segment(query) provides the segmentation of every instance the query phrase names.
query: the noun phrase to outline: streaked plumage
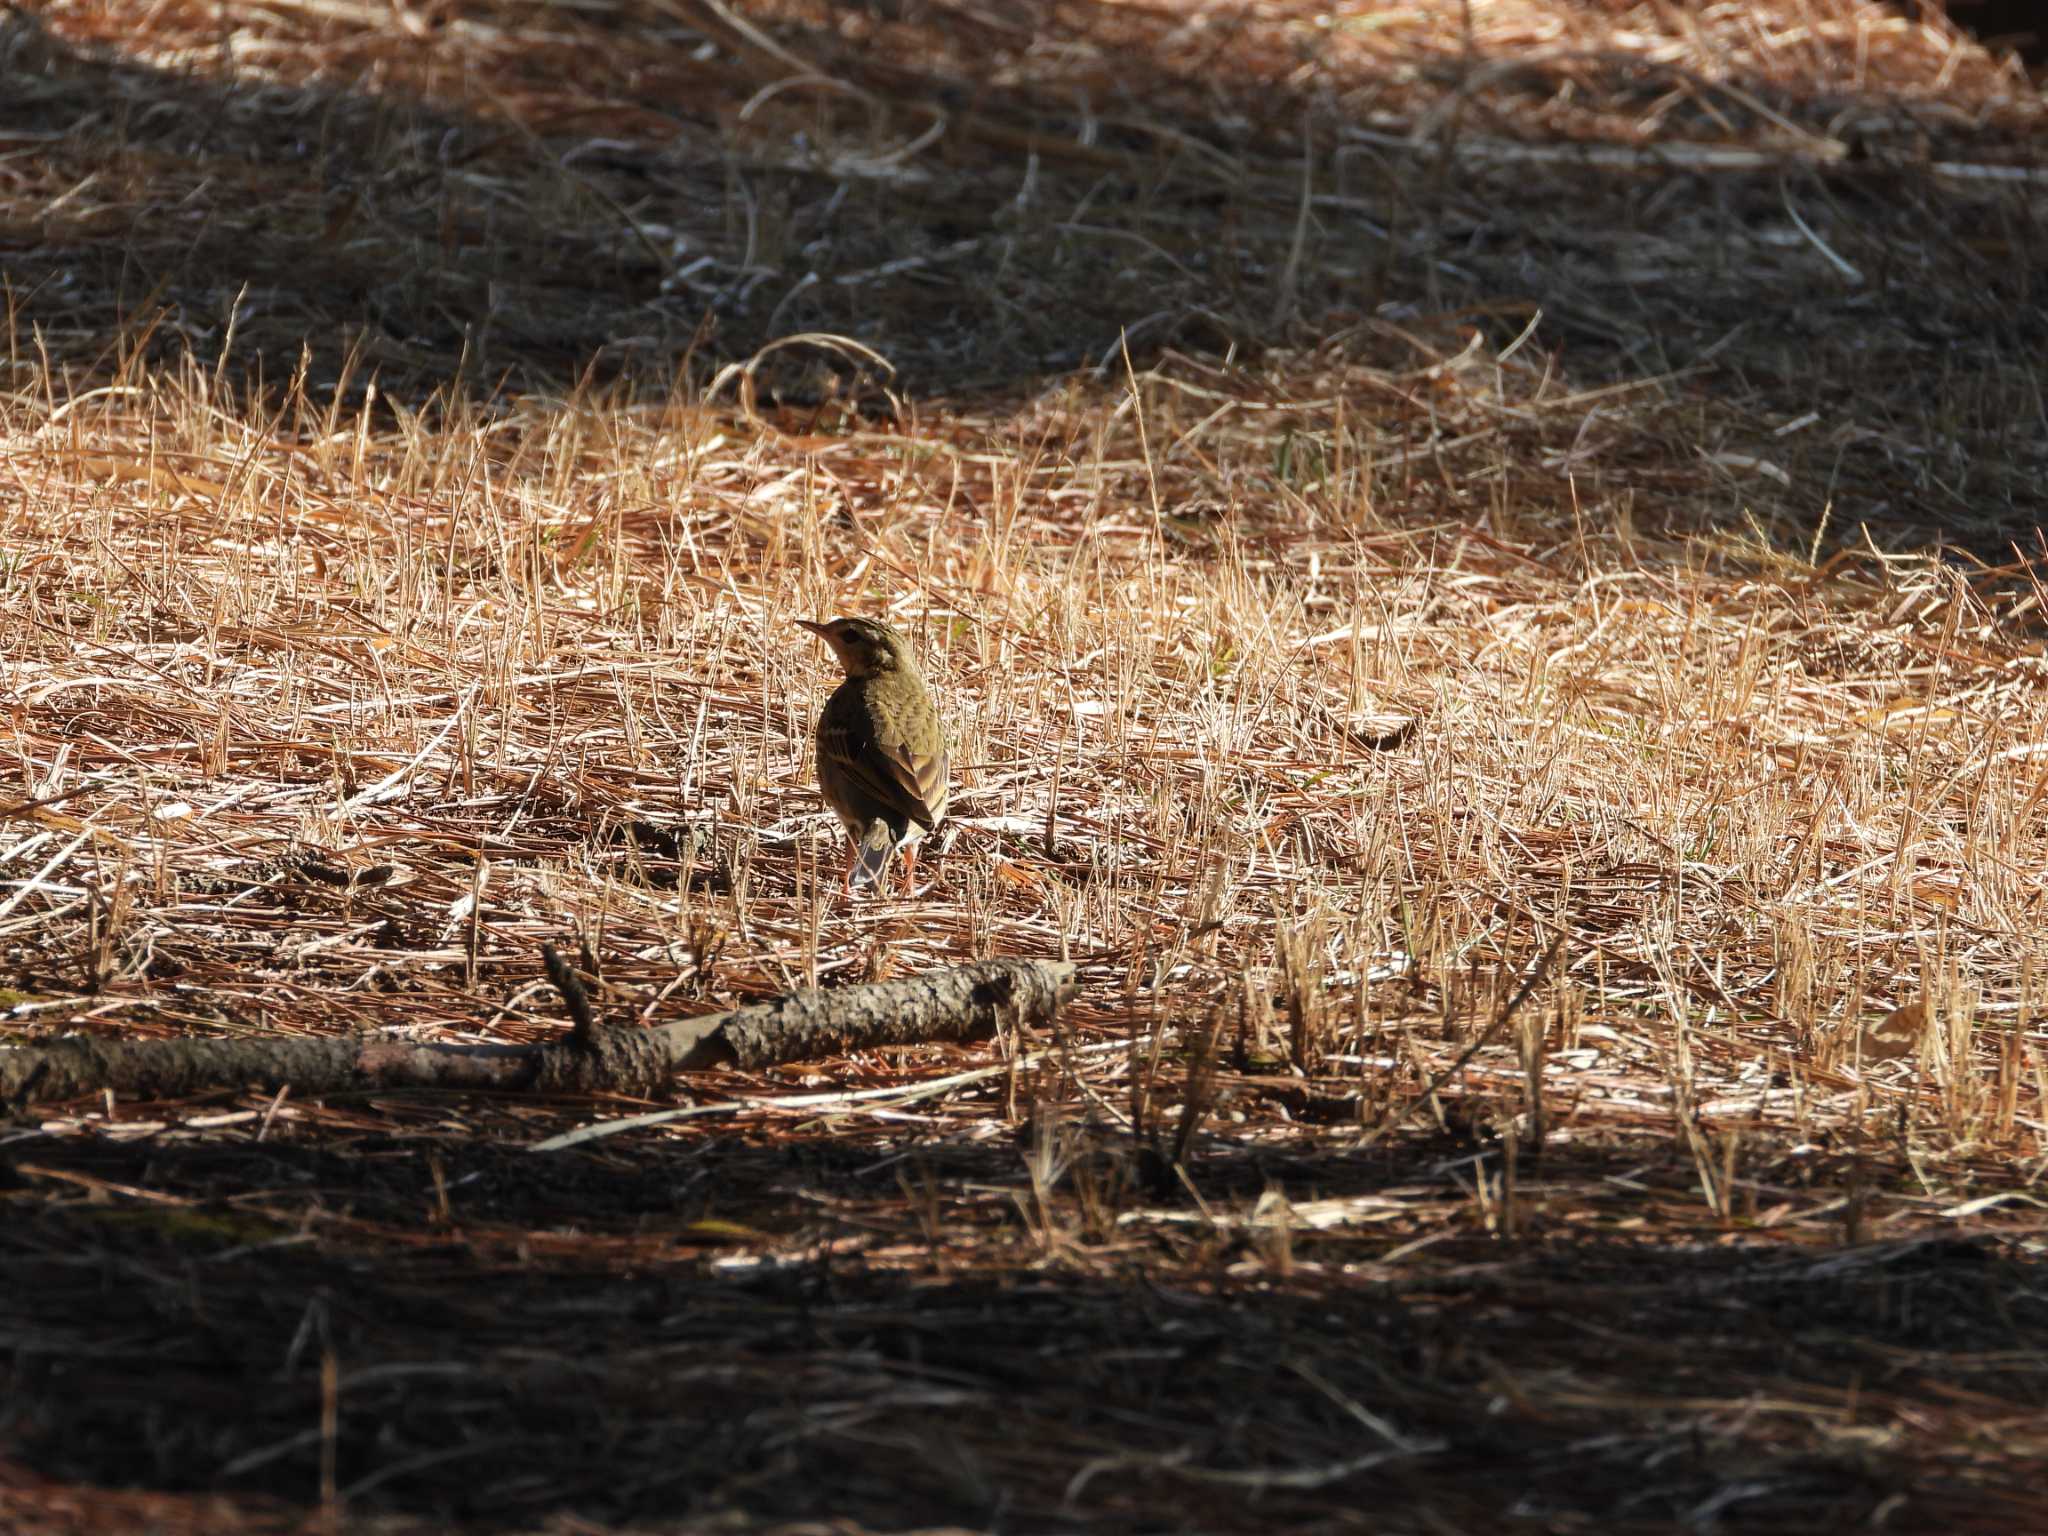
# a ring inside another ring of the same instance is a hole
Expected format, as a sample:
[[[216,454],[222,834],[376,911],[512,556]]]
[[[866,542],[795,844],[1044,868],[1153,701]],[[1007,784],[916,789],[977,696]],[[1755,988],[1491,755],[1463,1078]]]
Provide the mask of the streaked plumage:
[[[948,759],[943,730],[908,641],[889,626],[865,619],[841,618],[825,623],[796,621],[829,644],[847,674],[820,715],[816,740],[819,783],[824,798],[845,825],[855,846],[846,881],[851,884],[878,883],[897,847],[905,848],[905,884],[908,888],[914,869],[916,840],[944,819],[949,796]]]

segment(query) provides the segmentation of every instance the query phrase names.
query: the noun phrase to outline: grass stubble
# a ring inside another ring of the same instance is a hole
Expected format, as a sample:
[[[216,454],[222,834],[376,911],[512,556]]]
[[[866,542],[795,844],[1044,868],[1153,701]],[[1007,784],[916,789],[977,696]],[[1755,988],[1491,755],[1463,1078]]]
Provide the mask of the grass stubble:
[[[52,4],[9,20],[0,239],[10,253],[0,421],[8,815],[0,827],[7,1036],[395,1030],[441,1040],[530,1041],[562,1030],[539,946],[579,942],[611,1010],[644,1018],[998,954],[1073,958],[1086,989],[1055,1035],[684,1081],[703,1114],[553,1155],[522,1150],[567,1125],[660,1106],[375,1098],[68,1105],[16,1114],[0,1267],[14,1296],[0,1506],[20,1529],[507,1526],[576,1530],[841,1518],[872,1528],[1324,1529],[2025,1528],[2041,1439],[2043,704],[2034,92],[1954,33],[1851,1],[1631,11],[1548,3],[1361,8],[450,6]],[[807,761],[827,667],[792,618],[878,613],[913,635],[956,728],[954,824],[916,901],[837,899],[838,835]]]

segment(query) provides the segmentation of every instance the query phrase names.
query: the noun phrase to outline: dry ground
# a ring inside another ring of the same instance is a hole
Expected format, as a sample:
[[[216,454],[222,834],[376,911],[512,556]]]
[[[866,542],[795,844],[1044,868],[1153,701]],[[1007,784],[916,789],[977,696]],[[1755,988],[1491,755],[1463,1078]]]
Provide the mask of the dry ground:
[[[1074,958],[1086,990],[1057,1035],[681,1081],[692,1117],[550,1153],[536,1143],[649,1105],[407,1096],[16,1105],[0,1134],[0,1524],[12,1531],[1597,1531],[2042,1530],[2048,1389],[2041,906],[2048,879],[2038,491],[2046,463],[2040,98],[2013,66],[1869,0],[1101,3],[1097,0],[427,0],[57,0],[0,16],[0,661],[5,1039],[396,1029],[439,1040],[534,1040],[561,1029],[539,945],[585,943],[615,1016],[648,1019],[993,953]],[[828,670],[793,616],[888,613],[920,640],[956,727],[957,831],[917,899],[841,903],[806,737]]]

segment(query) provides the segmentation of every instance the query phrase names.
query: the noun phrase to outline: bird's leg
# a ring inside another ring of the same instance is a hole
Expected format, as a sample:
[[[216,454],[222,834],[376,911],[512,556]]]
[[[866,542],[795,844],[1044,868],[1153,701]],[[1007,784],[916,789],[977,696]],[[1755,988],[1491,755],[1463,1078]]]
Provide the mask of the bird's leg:
[[[852,877],[858,865],[860,853],[859,843],[853,843],[850,848],[848,861],[842,880],[842,891],[850,897],[852,890]]]
[[[916,842],[911,842],[902,849],[903,867],[902,892],[905,898],[914,894],[914,874],[917,856]]]

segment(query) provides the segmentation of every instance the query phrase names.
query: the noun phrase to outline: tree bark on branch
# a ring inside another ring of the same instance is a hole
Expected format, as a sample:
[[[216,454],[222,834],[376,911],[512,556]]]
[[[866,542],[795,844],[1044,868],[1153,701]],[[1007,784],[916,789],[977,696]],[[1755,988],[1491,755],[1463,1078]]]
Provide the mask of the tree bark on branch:
[[[827,991],[808,990],[723,1013],[676,1021],[650,1029],[596,1026],[572,974],[550,953],[549,968],[578,1022],[563,1041],[525,1046],[441,1045],[370,1037],[122,1041],[80,1036],[0,1052],[0,1099],[16,1107],[110,1091],[128,1098],[163,1099],[222,1089],[290,1089],[299,1096],[394,1087],[642,1094],[660,1089],[671,1073],[731,1062],[748,1069],[879,1046],[985,1038],[1004,1023],[1046,1024],[1075,992],[1073,965],[1046,961],[988,960],[925,975]]]

